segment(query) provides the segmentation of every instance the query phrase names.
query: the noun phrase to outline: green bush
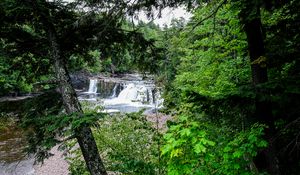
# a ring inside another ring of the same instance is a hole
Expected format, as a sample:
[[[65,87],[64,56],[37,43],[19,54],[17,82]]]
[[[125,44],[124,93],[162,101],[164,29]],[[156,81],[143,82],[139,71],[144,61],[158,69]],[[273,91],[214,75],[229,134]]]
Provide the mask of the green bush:
[[[164,136],[166,143],[162,148],[162,154],[167,162],[168,175],[201,175],[214,174],[237,175],[249,175],[257,173],[251,159],[257,155],[258,150],[267,146],[267,142],[262,138],[264,126],[255,124],[248,130],[235,133],[227,127],[217,127],[206,122],[190,121],[190,118],[186,116],[181,116],[179,123],[170,127],[168,133]]]
[[[107,170],[124,174],[141,175],[154,175],[159,173],[159,158],[158,140],[160,138],[155,130],[141,113],[132,113],[130,114],[118,114],[111,116],[103,117],[105,118],[99,120],[98,125],[99,127],[93,129],[93,132],[98,148]],[[79,150],[75,150],[71,153],[74,155],[70,160],[71,161],[70,170],[72,175],[81,175],[87,173],[87,171],[84,164]]]

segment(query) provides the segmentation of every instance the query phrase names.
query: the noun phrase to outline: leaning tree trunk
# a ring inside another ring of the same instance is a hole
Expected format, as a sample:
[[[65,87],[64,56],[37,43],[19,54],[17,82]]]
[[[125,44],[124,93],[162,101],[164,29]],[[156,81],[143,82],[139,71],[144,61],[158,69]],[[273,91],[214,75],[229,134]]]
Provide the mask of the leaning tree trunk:
[[[29,1],[25,1],[32,6],[37,17],[40,20],[48,35],[48,39],[50,46],[49,50],[51,59],[54,61],[54,65],[56,77],[59,82],[60,94],[61,92],[64,108],[67,114],[78,113],[83,113],[81,106],[78,100],[74,89],[71,84],[71,80],[63,60],[61,56],[60,49],[54,24],[53,25],[52,21],[56,21],[51,17],[51,13],[49,10],[47,2],[44,0],[40,1],[34,0]],[[87,126],[82,126],[75,130],[75,136],[78,142],[86,164],[89,171],[91,175],[107,175],[104,165],[100,157],[95,140],[92,133],[91,129]]]
[[[55,72],[57,80],[59,80],[59,84],[63,102],[66,113],[70,114],[75,113],[83,113],[81,106],[77,98],[74,88],[72,87],[70,77],[68,73],[65,65],[60,54],[60,49],[54,27],[52,24],[47,24],[50,44],[50,51],[51,57],[55,63]],[[107,175],[105,168],[99,154],[94,137],[93,137],[91,129],[87,126],[83,126],[75,131],[76,138],[78,142],[88,169],[91,175]]]
[[[267,68],[265,53],[264,42],[262,30],[262,26],[260,16],[260,9],[258,5],[250,2],[246,2],[245,8],[241,11],[240,15],[241,21],[244,25],[244,29],[247,36],[248,48],[251,64],[252,82],[256,90],[256,100],[255,98],[256,113],[255,114],[257,119],[270,127],[266,129],[265,138],[269,143],[268,147],[258,156],[255,162],[259,170],[267,170],[270,174],[275,175],[280,175],[278,164],[275,152],[275,148],[271,141],[271,139],[274,133],[274,120],[272,115],[272,111],[271,106],[269,101],[263,100],[262,96],[268,94],[264,94],[263,90],[257,86],[262,83],[266,83],[268,81]]]

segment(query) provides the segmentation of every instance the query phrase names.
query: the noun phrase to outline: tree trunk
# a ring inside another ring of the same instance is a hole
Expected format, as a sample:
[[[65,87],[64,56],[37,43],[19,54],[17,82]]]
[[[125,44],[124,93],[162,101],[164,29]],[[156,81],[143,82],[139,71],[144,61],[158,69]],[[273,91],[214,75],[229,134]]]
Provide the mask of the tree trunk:
[[[59,82],[60,90],[62,97],[63,103],[67,114],[71,114],[76,112],[79,113],[83,113],[81,106],[78,100],[74,89],[71,84],[71,80],[64,63],[60,54],[60,50],[53,24],[47,24],[50,44],[50,51],[51,57],[55,63],[55,69],[56,77]],[[83,126],[75,131],[76,138],[78,142],[82,152],[85,161],[89,171],[93,175],[107,175],[105,168],[99,154],[91,129],[87,126]]]
[[[266,65],[266,61],[264,58],[265,52],[263,40],[263,37],[261,29],[261,22],[259,18],[254,18],[256,19],[253,19],[248,22],[246,22],[244,28],[247,36],[248,48],[250,57],[251,65],[252,77],[252,81],[255,86],[261,83],[264,83],[268,81],[267,69]]]
[[[260,9],[258,5],[250,2],[246,2],[245,8],[241,11],[240,15],[241,21],[244,25],[244,29],[246,33],[251,64],[252,82],[255,87],[256,91],[256,112],[255,114],[258,120],[269,126],[265,131],[265,138],[269,143],[268,148],[262,151],[262,153],[258,155],[255,161],[257,167],[261,170],[267,170],[270,174],[275,175],[280,175],[276,153],[275,148],[271,141],[271,139],[274,133],[274,120],[272,116],[272,112],[270,102],[262,100],[262,96],[266,95],[261,88],[256,86],[260,84],[268,81],[267,68],[265,54],[264,42],[262,30],[262,26],[260,16]]]

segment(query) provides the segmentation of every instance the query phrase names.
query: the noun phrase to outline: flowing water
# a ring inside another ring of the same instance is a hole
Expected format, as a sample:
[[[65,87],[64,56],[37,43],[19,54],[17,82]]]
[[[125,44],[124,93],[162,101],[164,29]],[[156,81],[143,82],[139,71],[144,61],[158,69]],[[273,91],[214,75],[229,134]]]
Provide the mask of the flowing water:
[[[159,88],[157,88],[152,80],[144,80],[138,75],[131,75],[126,77],[120,78],[115,78],[103,79],[95,80],[95,77],[90,79],[89,87],[84,89],[88,89],[88,91],[78,93],[80,101],[89,101],[103,106],[106,112],[136,112],[144,108],[148,112],[154,109],[162,106],[163,99],[161,99],[160,94]],[[92,93],[91,93],[90,89],[98,89]]]
[[[151,79],[143,80],[141,76],[137,74],[132,75],[127,75],[121,78],[111,78],[105,77],[99,78],[95,77],[91,78],[87,87],[81,87],[87,91],[78,91],[79,101],[88,101],[96,105],[102,105],[105,109],[106,112],[135,112],[144,108],[149,112],[154,109],[161,107],[163,100],[160,96],[160,90],[156,87]],[[0,132],[0,175],[34,175],[34,170],[33,166],[34,160],[26,155],[22,151],[26,144],[23,130],[13,125]]]
[[[92,93],[90,94],[97,93],[97,89],[98,89],[96,85],[97,85],[97,79],[90,79],[90,83],[88,92],[86,93]]]

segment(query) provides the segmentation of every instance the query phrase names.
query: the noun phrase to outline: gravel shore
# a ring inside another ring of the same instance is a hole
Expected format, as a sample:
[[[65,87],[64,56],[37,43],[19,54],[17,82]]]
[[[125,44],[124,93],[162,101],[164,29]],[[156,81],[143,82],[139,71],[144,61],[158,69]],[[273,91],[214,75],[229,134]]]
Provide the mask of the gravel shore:
[[[54,154],[54,155],[44,161],[44,164],[40,164],[34,165],[35,172],[34,175],[68,175],[69,171],[68,169],[69,165],[67,161],[64,158],[63,152],[59,150],[58,151],[58,146],[56,146],[51,149],[51,153]]]

